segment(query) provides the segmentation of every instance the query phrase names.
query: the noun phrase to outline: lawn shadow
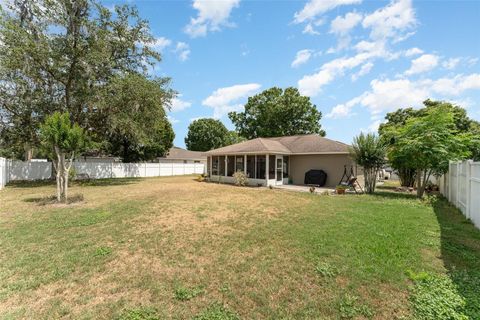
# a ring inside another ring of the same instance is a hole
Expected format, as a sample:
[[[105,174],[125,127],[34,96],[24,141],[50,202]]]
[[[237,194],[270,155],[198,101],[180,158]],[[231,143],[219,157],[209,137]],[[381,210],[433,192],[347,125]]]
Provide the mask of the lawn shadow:
[[[51,205],[55,204],[59,204],[61,203],[57,202],[57,198],[54,194],[50,196],[38,197],[27,198],[23,200],[24,202],[31,203],[36,203],[40,206]],[[84,201],[84,197],[83,194],[74,194],[74,195],[69,196],[66,204],[71,204]]]
[[[383,189],[377,188],[377,190],[373,195],[373,196],[380,197],[387,199],[415,199],[416,195],[414,194],[402,192],[396,192],[392,190],[388,189]],[[378,191],[381,190],[383,191]]]
[[[50,180],[44,180],[24,181],[11,181],[6,185],[10,188],[26,188],[39,187],[50,186],[55,185],[55,180],[54,180],[48,179]]]
[[[143,180],[143,178],[139,178],[134,177],[130,178],[115,178],[99,179],[77,180],[73,182],[73,185],[85,187],[98,187],[113,186],[117,186],[135,184]]]
[[[470,319],[480,319],[480,230],[475,227],[469,219],[466,219],[460,211],[449,203],[444,197],[438,197],[432,204],[435,213],[440,227],[441,237],[441,258],[450,278],[456,286],[459,294],[466,300],[466,313]]]

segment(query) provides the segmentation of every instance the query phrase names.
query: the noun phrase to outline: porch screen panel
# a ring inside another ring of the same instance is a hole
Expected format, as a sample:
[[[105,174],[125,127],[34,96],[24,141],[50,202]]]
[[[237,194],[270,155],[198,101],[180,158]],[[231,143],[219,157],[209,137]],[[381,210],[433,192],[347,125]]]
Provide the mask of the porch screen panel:
[[[224,176],[225,174],[225,170],[226,168],[225,163],[226,165],[225,160],[225,156],[219,156],[219,174],[220,176]]]
[[[232,177],[235,171],[235,156],[228,156],[227,159],[227,176]]]
[[[219,157],[217,156],[213,156],[212,159],[212,175],[218,175],[219,171]]]
[[[275,179],[275,162],[276,157],[274,155],[270,155],[269,158],[269,179]]]
[[[236,166],[235,171],[237,172],[239,171],[244,172],[244,156],[236,156]]]
[[[266,156],[262,155],[257,155],[256,160],[256,179],[265,179],[266,163]]]
[[[288,178],[289,176],[289,157],[287,156],[283,156],[283,178]]]
[[[247,164],[246,162],[247,176],[249,178],[254,178],[255,176],[255,156],[248,155],[247,158]]]

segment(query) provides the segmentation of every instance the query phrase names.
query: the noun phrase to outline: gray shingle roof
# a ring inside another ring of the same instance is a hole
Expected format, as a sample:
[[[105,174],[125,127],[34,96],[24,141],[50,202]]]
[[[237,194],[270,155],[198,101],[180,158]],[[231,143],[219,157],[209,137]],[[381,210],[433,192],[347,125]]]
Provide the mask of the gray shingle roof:
[[[337,141],[322,137],[315,134],[308,135],[301,135],[280,137],[268,138],[258,138],[232,145],[212,150],[206,153],[208,155],[222,154],[267,153],[296,154],[309,154],[348,153],[348,145]]]
[[[193,151],[187,150],[177,147],[172,147],[166,156],[161,158],[172,160],[206,160],[206,154],[203,152]]]

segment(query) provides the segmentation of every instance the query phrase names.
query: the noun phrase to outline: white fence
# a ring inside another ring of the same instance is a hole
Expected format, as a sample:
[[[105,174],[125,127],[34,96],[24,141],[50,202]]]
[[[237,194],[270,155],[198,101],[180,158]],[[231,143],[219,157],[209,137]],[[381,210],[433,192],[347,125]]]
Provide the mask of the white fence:
[[[9,173],[8,166],[9,162],[8,160],[4,158],[0,158],[0,189],[1,189],[8,183],[9,179]]]
[[[205,173],[205,164],[201,163],[119,163],[75,162],[73,166],[77,175],[87,175],[92,179],[115,178],[138,177],[151,177],[200,174]],[[52,162],[31,162],[13,161],[0,158],[0,189],[9,181],[30,180],[43,180],[52,178]]]
[[[439,182],[441,193],[453,204],[462,211],[462,213],[474,223],[476,227],[480,228],[480,162],[474,162],[471,160],[460,162],[451,162],[449,166],[449,170],[447,174],[442,177]]]

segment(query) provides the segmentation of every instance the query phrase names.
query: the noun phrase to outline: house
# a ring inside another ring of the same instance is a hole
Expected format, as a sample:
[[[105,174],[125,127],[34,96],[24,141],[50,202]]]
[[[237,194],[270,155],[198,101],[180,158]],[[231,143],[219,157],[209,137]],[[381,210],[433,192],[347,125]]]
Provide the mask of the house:
[[[349,154],[348,145],[313,134],[268,138],[258,138],[232,145],[212,150],[206,153],[208,158],[207,167],[209,175],[213,181],[234,182],[233,174],[237,171],[242,171],[248,176],[250,185],[278,185],[292,183],[296,185],[304,185],[305,175],[309,170],[323,170],[327,175],[325,187],[335,187],[340,181],[346,167],[349,172],[353,168],[355,176],[357,169]]]
[[[192,151],[173,146],[164,157],[157,158],[159,163],[200,163],[207,164],[207,157],[204,152]]]

